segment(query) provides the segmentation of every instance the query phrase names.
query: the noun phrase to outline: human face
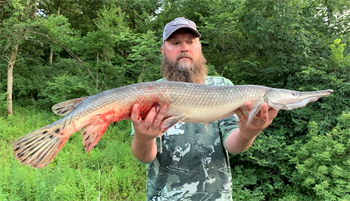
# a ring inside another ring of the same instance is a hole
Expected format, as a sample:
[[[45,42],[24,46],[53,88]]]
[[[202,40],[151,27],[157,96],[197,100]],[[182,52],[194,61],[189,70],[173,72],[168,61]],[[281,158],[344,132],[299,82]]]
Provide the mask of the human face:
[[[163,55],[161,72],[162,72],[163,77],[170,81],[178,81],[196,83],[203,84],[205,83],[207,71],[206,60],[203,55],[201,50],[201,46],[198,37],[197,37],[187,30],[183,29],[176,32],[166,41],[161,49]]]
[[[164,53],[170,62],[174,62],[177,61],[181,66],[185,67],[192,64],[200,59],[202,54],[201,51],[201,45],[198,37],[188,30],[186,29],[181,29],[173,33],[165,42],[164,40],[164,44],[161,48],[161,50],[164,57]]]

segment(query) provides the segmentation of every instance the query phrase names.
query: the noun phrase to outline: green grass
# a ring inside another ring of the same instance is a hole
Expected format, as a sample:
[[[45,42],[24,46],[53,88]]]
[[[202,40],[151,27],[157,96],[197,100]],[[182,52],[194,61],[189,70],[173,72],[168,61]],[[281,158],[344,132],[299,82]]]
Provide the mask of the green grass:
[[[17,139],[25,134],[52,123],[60,118],[48,111],[43,111],[16,107],[14,115],[8,118],[0,116],[0,156],[1,160],[0,167],[0,200],[144,200],[146,196],[145,184],[146,174],[145,167],[139,164],[133,156],[130,149],[131,142],[130,129],[130,122],[126,121],[120,122],[111,130],[111,125],[94,149],[88,155],[84,148],[79,131],[73,134],[54,160],[47,166],[41,169],[37,169],[27,166],[21,165],[14,157],[12,151],[12,143]]]
[[[88,155],[83,146],[80,132],[73,134],[54,160],[46,167],[39,169],[21,165],[14,157],[12,151],[12,143],[17,139],[25,134],[47,125],[60,118],[49,111],[15,107],[15,114],[8,118],[0,116],[0,200],[113,200],[146,200],[146,171],[144,166],[138,163],[131,153],[130,121],[119,122],[113,129],[109,127],[100,141],[91,151]],[[259,135],[251,148],[240,155],[231,155],[231,164],[233,180],[233,200],[350,200],[350,162],[349,158],[350,150],[350,112],[344,112],[338,119],[338,124],[329,132],[322,135],[316,122],[310,122],[303,141],[296,140],[288,145],[284,144],[285,138],[284,130],[277,130],[272,134]]]

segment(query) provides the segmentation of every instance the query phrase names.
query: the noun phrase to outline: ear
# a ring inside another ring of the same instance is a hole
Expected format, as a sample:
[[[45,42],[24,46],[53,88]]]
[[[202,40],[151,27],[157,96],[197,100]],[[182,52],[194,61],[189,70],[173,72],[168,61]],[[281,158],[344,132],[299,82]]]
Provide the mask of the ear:
[[[164,51],[163,46],[165,45],[162,45],[161,48],[161,52],[164,57]]]
[[[202,46],[200,41],[198,37],[197,36],[198,43],[199,41],[200,48],[202,51]]]

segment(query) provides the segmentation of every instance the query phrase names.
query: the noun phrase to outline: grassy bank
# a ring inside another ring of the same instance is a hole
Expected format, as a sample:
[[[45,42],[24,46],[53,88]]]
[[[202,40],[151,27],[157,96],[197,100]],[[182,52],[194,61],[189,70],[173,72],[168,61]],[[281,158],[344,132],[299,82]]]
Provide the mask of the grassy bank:
[[[145,196],[145,168],[136,161],[131,153],[130,146],[131,142],[130,131],[130,123],[127,121],[119,122],[112,130],[110,126],[95,148],[88,155],[83,146],[80,134],[78,132],[72,135],[54,160],[47,166],[41,169],[36,169],[26,166],[22,166],[14,157],[12,151],[12,143],[17,139],[25,134],[47,125],[59,119],[60,118],[49,111],[43,111],[25,108],[16,108],[16,114],[8,118],[0,117],[0,159],[1,157],[0,170],[1,174],[0,181],[0,200],[144,200]]]

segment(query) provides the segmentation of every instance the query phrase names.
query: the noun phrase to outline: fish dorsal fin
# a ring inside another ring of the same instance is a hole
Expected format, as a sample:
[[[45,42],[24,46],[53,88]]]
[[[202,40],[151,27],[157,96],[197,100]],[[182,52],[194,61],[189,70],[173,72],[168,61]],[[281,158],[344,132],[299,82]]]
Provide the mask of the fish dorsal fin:
[[[82,134],[82,140],[86,151],[89,152],[99,141],[105,132],[109,125],[109,122],[104,121],[93,121],[96,122],[100,122],[102,123],[95,124],[93,123],[87,126],[84,130]],[[96,118],[96,120],[99,118],[99,115],[93,118]]]
[[[52,111],[56,114],[61,116],[65,116],[78,107],[81,102],[87,98],[88,97],[82,97],[84,98],[79,98],[65,101],[54,105],[52,107]]]

